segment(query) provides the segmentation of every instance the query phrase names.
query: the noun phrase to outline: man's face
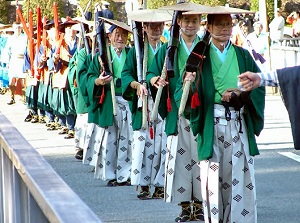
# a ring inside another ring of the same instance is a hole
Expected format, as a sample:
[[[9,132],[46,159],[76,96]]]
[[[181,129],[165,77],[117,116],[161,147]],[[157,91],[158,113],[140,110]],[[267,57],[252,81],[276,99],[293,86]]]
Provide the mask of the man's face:
[[[150,22],[152,23],[148,23],[143,26],[144,27],[144,31],[146,32],[148,37],[155,41],[159,40],[163,32],[164,26],[164,22]]]
[[[262,25],[258,24],[256,26],[255,24],[254,30],[257,35],[260,35],[263,29]]]
[[[182,18],[177,20],[177,22],[181,29],[182,34],[187,36],[190,37],[195,36],[199,30],[200,28],[200,16],[198,15],[183,15],[183,17]]]
[[[14,35],[19,36],[21,34],[22,28],[21,26],[17,25],[14,24],[13,27],[14,31]]]
[[[49,41],[51,45],[55,44],[55,30],[54,26],[52,27],[48,30],[47,29],[47,34]]]
[[[109,36],[110,41],[113,47],[118,49],[121,50],[124,48],[125,48],[128,36],[128,31],[125,30],[121,28],[115,28],[111,34]]]
[[[231,15],[216,15],[212,24],[208,24],[207,27],[209,31],[212,35],[212,38],[220,42],[225,42],[229,40],[231,36],[232,30],[232,20],[230,16]]]

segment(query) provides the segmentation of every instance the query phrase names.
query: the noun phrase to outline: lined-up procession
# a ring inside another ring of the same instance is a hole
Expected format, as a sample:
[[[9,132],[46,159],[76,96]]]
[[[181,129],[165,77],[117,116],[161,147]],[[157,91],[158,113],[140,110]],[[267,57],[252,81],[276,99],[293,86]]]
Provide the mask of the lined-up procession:
[[[16,9],[17,21],[10,27],[0,27],[1,37],[0,53],[1,67],[1,94],[11,94],[6,106],[14,107],[18,103],[25,103],[24,121],[28,126],[42,124],[48,132],[57,132],[57,137],[62,137],[66,140],[74,140],[75,158],[83,164],[93,166],[93,178],[105,181],[106,187],[133,186],[142,207],[144,200],[155,199],[179,204],[181,211],[174,214],[174,222],[198,221],[208,223],[257,223],[256,185],[254,175],[254,157],[260,153],[255,139],[264,128],[265,86],[250,86],[252,82],[245,72],[259,73],[264,68],[263,59],[264,53],[257,54],[251,44],[243,48],[235,35],[240,31],[234,31],[234,19],[253,16],[256,12],[225,6],[216,6],[180,1],[172,5],[165,1],[164,6],[153,9],[139,9],[128,12],[125,19],[109,10],[109,2],[103,1],[95,4],[93,10],[91,0],[84,10],[76,0],[69,3],[77,7],[78,17],[60,16],[58,5],[54,2],[52,18],[43,14],[43,8],[29,9],[27,19],[18,4]],[[22,95],[21,102],[16,100],[16,94]],[[262,22],[257,19],[256,24],[262,29]],[[242,83],[244,88],[239,85],[239,77]]]

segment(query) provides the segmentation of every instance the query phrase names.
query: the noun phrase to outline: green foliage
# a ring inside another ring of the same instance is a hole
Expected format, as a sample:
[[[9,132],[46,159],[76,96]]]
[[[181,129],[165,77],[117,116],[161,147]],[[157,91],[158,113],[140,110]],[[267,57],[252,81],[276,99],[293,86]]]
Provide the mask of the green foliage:
[[[147,8],[152,9],[160,8],[160,7],[168,5],[173,5],[177,3],[177,0],[170,0],[166,1],[156,0],[148,0]]]
[[[64,4],[62,0],[56,1],[58,0],[49,0],[45,1],[35,0],[31,0],[29,1],[25,1],[23,6],[22,9],[22,13],[25,20],[28,21],[28,16],[30,8],[31,9],[33,13],[33,20],[35,24],[36,18],[36,10],[39,5],[41,9],[41,14],[43,18],[45,15],[48,20],[52,20],[53,18],[53,5],[55,1],[57,3],[58,13],[58,18],[64,17]]]
[[[78,0],[78,2],[83,11],[85,11],[87,6],[88,6],[89,0]],[[89,9],[86,10],[92,12],[93,15],[94,13],[94,6],[96,2],[92,1],[90,5]],[[79,10],[77,10],[77,16],[81,16],[81,14]]]
[[[156,0],[148,0],[148,8],[153,8],[153,9],[161,7],[167,5],[173,5],[177,3],[177,0],[170,0],[166,1]],[[225,0],[192,0],[189,2],[192,2],[204,5],[210,5],[214,6],[219,5],[224,5],[228,2]]]
[[[274,18],[274,0],[265,0],[266,2],[267,16],[270,21]],[[251,3],[251,10],[254,11],[259,11],[259,0],[252,0]],[[282,2],[283,1],[279,0],[277,3],[278,8],[280,8],[282,4]]]
[[[5,0],[0,0],[0,22],[4,24],[7,24],[7,18],[6,13],[7,9],[7,5]]]
[[[228,2],[225,0],[197,0],[193,1],[193,2],[204,5],[216,6],[220,6],[223,5],[223,6]]]
[[[251,3],[251,11],[258,11],[259,9],[259,0],[252,0]]]

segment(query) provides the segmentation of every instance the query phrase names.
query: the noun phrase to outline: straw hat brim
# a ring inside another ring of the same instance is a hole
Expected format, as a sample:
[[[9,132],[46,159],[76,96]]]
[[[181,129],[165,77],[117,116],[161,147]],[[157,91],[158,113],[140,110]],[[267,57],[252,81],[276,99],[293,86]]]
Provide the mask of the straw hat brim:
[[[185,11],[210,11],[212,7],[207,5],[203,5],[191,2],[186,2],[188,3],[179,3],[175,5],[164,6],[159,8],[161,10],[168,10]]]
[[[7,29],[9,29],[13,30],[12,25],[8,25],[2,24],[0,26],[0,30],[2,31],[4,31],[2,30],[7,31]]]
[[[4,28],[8,28],[13,26],[12,25],[6,24],[0,24],[0,29]]]
[[[139,22],[164,22],[171,21],[172,19],[172,12],[166,10],[150,9],[147,9],[143,10],[139,10],[128,13],[127,18]]]
[[[132,32],[131,27],[126,24],[122,22],[115,20],[110,19],[102,17],[99,17],[99,19],[103,20],[111,25],[116,25],[116,26],[125,30],[129,32]]]
[[[194,10],[181,13],[184,15],[199,14],[251,14],[255,13],[255,12],[247,10],[236,8],[229,7],[223,6],[210,6],[212,7],[202,10]]]
[[[11,27],[0,27],[0,31],[5,32],[14,32],[14,29]]]
[[[85,18],[81,17],[76,17],[71,19],[78,22],[81,22],[88,25],[89,27],[93,27],[95,24],[95,22],[93,21],[86,20]]]

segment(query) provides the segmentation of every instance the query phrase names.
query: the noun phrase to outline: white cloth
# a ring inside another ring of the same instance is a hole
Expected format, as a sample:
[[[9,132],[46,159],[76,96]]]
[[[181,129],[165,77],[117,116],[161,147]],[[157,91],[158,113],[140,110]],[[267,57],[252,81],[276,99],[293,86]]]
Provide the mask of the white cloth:
[[[285,20],[282,16],[276,16],[271,22],[269,25],[270,31],[270,36],[271,40],[276,42],[280,39],[282,39],[284,34],[283,35],[284,30]]]
[[[167,138],[164,129],[165,123],[158,114],[157,124],[153,126],[154,136],[153,140],[150,137],[149,127],[145,130],[141,129],[133,132],[133,138],[132,159],[131,182],[132,185],[139,185],[144,186],[153,185],[159,187],[164,187],[164,181],[166,152],[166,148]],[[149,98],[148,104],[149,108],[153,108],[153,101]]]
[[[85,142],[83,148],[83,161],[82,159],[83,164],[87,164],[93,166],[97,165],[95,163],[98,158],[98,156],[101,144],[101,140],[99,139],[102,139],[104,133],[104,129],[93,123],[88,123],[87,129],[86,132],[86,137]]]
[[[83,113],[85,114],[77,114],[75,128],[74,127],[75,133],[75,137],[74,135],[75,143],[75,147],[78,148],[83,149],[85,142],[85,140],[87,140],[86,136],[88,124],[88,113]]]
[[[27,43],[27,36],[22,34],[18,36],[14,35],[13,35],[8,38],[7,43],[5,47],[6,48],[5,52],[6,52],[10,55],[8,74],[10,79],[14,77],[19,78],[25,78],[26,74],[24,70],[24,55],[26,51]],[[23,55],[23,59],[19,57]]]
[[[117,113],[113,126],[109,126],[108,128],[101,128],[100,135],[96,137],[99,150],[98,155],[95,161],[95,173],[94,177],[99,178],[106,181],[116,179],[119,184],[126,181],[130,178],[131,168],[132,150],[131,146],[133,131],[132,133],[131,120],[131,114],[129,108],[128,102],[124,100],[121,96],[116,96],[117,109]]]
[[[268,35],[264,33],[260,33],[260,34],[258,37],[254,31],[247,36],[247,40],[249,40],[251,44],[251,45],[256,52],[262,55],[263,55],[267,52],[268,44]]]
[[[242,133],[239,133],[240,122],[238,120],[238,112],[231,110],[231,121],[225,120],[225,108],[220,105],[215,105],[215,116],[214,135],[213,156],[211,159],[200,162],[200,172],[204,214],[206,223],[232,223],[236,222],[249,223],[257,223],[256,196],[256,191],[254,175],[254,159],[249,153],[249,146],[246,126],[242,116]]]
[[[182,202],[186,201],[197,200],[202,201],[201,195],[200,182],[200,170],[197,164],[198,157],[197,152],[197,146],[196,137],[194,137],[190,128],[190,123],[186,118],[181,117],[178,121],[178,134],[174,135],[168,136],[167,143],[167,153],[165,177],[165,202]]]

